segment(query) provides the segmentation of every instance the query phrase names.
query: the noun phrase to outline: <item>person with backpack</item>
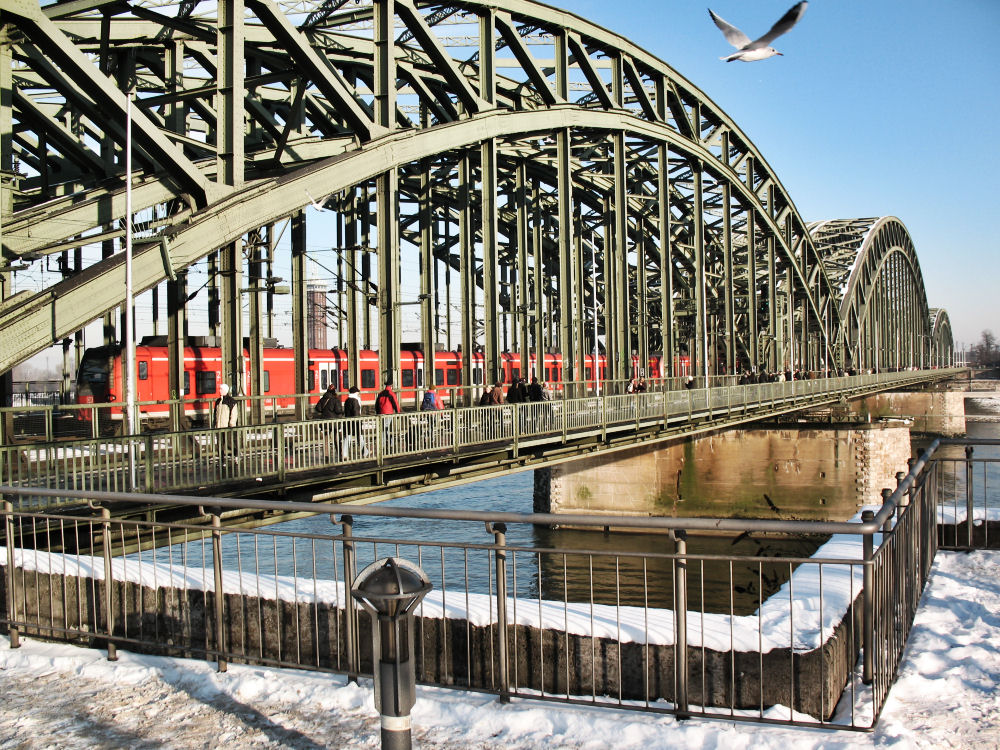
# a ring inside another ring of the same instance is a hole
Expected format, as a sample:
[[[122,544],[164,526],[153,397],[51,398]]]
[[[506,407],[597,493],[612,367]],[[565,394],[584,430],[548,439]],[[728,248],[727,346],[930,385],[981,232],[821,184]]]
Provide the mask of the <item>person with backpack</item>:
[[[392,384],[391,380],[386,380],[382,391],[376,396],[375,407],[376,414],[384,417],[400,413],[400,409],[398,400],[392,388]],[[383,419],[383,432],[384,438],[383,447],[383,451],[392,450],[394,425],[392,420]]]
[[[423,397],[420,407],[420,411],[433,411],[440,410],[442,407],[434,386],[435,385],[429,385]]]

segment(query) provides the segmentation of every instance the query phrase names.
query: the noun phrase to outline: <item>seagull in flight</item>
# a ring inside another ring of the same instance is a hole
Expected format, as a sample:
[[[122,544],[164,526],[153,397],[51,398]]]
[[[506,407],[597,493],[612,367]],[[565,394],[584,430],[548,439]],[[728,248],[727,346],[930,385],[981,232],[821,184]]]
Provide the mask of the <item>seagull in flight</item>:
[[[744,32],[730,24],[709,9],[710,16],[716,25],[722,32],[728,42],[739,50],[733,54],[719,58],[728,62],[736,60],[747,62],[765,59],[782,53],[769,46],[770,42],[793,28],[803,15],[808,4],[807,0],[802,0],[785,13],[771,28],[767,33],[752,42]]]

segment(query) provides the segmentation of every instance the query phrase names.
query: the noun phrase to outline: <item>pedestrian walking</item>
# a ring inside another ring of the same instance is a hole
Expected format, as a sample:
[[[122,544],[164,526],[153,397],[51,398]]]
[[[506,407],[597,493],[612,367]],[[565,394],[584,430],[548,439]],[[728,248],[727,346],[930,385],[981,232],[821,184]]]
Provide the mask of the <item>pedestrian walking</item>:
[[[238,454],[238,448],[236,436],[230,429],[239,426],[239,404],[230,394],[230,387],[224,383],[220,387],[220,395],[213,403],[213,427],[220,431],[218,442],[220,457],[228,459],[235,458]]]

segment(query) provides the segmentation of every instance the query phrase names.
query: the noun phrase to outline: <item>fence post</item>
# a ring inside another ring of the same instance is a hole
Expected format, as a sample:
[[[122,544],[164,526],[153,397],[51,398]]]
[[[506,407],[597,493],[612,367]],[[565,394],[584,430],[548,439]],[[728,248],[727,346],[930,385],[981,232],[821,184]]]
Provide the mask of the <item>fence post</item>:
[[[224,624],[224,596],[222,575],[221,524],[221,508],[212,508],[210,511],[211,515],[212,535],[212,547],[215,590],[214,594],[215,616],[215,629],[218,671],[227,672],[227,661],[224,656],[225,641]]]
[[[688,670],[687,627],[686,615],[688,607],[687,584],[686,530],[674,531],[676,560],[674,570],[675,612],[675,667],[676,689],[675,702],[676,714],[679,719],[688,718]]]
[[[9,636],[11,649],[20,647],[18,628],[13,624],[16,620],[15,611],[16,595],[15,597],[14,550],[13,505],[9,500],[5,500],[4,505],[7,558],[6,604]]]
[[[356,550],[352,540],[353,516],[345,514],[340,517],[343,539],[343,555],[345,598],[345,622],[348,680],[357,684],[358,680],[359,660],[359,651],[356,614],[353,598],[351,594],[354,579],[356,575]]]
[[[117,651],[116,646],[112,640],[114,627],[113,592],[112,588],[113,582],[111,551],[110,510],[105,507],[101,508],[104,569],[104,588],[105,592],[104,601],[106,620],[106,627],[108,639],[107,643],[108,661],[117,661]]]
[[[873,680],[873,673],[874,661],[872,652],[874,643],[874,580],[873,557],[874,553],[873,532],[864,533],[863,570],[863,667],[862,681],[866,684],[871,684]],[[870,523],[876,515],[870,510],[863,510],[862,515],[862,523]]]
[[[273,443],[276,449],[276,458],[277,478],[279,482],[284,481],[286,469],[284,429],[284,425],[276,422],[273,427]]]
[[[973,519],[974,515],[973,502],[973,469],[972,458],[974,450],[971,445],[965,447],[966,463],[966,507],[967,545],[970,550],[973,546]]]
[[[505,523],[498,523],[486,522],[487,532],[493,534],[496,547],[495,554],[495,570],[497,585],[496,591],[497,601],[497,639],[499,683],[498,700],[502,703],[508,703],[510,699],[510,691],[507,646],[507,613],[506,544],[505,535],[507,529]]]

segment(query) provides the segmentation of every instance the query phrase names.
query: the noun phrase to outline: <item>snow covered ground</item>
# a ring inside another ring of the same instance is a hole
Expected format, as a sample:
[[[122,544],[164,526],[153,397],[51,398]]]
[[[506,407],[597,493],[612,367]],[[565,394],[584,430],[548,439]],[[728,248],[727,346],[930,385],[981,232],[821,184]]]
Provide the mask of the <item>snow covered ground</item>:
[[[501,706],[491,695],[421,687],[413,713],[415,745],[426,748],[707,748],[781,750],[886,747],[909,748],[1000,748],[1000,556],[998,552],[969,553],[939,553],[900,671],[877,730],[871,734],[821,730],[803,730],[719,721],[677,721],[671,717],[522,700]],[[353,686],[340,677],[297,671],[232,665],[227,673],[217,674],[212,663],[136,655],[121,650],[119,662],[108,662],[102,652],[26,640],[20,649],[11,649],[7,638],[0,637],[0,749],[83,748],[278,748],[379,747],[379,732],[370,683]]]

